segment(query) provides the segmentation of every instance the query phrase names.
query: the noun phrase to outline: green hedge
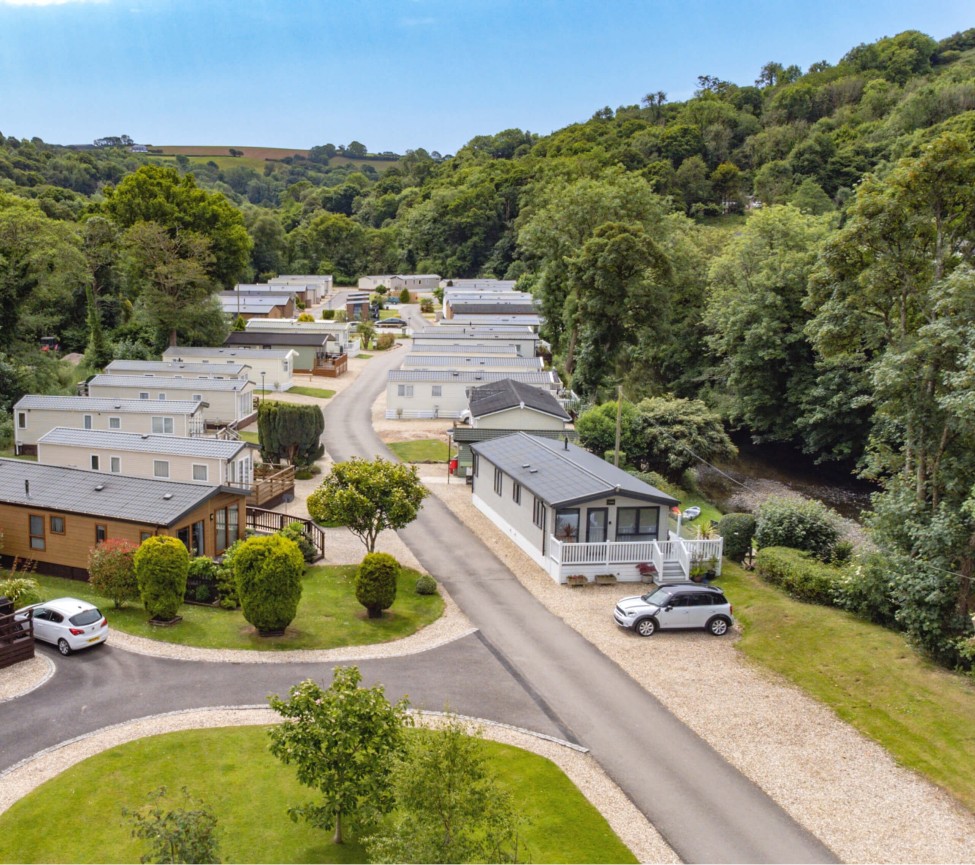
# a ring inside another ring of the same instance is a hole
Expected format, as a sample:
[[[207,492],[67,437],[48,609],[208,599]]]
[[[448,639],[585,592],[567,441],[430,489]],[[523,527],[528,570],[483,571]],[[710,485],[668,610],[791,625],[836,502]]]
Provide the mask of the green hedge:
[[[808,553],[785,547],[766,547],[760,549],[756,557],[755,568],[760,577],[771,584],[780,587],[797,600],[828,605],[834,605],[842,575],[842,569],[823,563]]]

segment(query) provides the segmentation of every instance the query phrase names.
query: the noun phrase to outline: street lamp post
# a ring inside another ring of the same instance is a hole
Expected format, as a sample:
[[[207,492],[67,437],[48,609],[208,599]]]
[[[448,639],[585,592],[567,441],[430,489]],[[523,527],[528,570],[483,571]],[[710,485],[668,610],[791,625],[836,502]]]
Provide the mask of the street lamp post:
[[[262,370],[261,375],[261,389],[260,402],[263,402],[265,393],[265,378],[266,372]]]

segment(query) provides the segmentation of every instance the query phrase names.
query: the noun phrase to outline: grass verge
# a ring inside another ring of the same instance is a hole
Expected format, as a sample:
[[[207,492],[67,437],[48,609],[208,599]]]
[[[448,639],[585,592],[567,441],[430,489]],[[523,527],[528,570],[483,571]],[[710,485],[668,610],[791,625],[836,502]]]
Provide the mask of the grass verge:
[[[7,862],[137,862],[144,851],[142,840],[134,839],[120,809],[141,807],[150,792],[164,784],[173,792],[186,785],[191,795],[206,802],[216,814],[222,862],[335,863],[368,861],[359,843],[331,844],[329,832],[289,820],[287,807],[312,800],[313,792],[297,783],[295,769],[282,764],[268,753],[266,727],[242,727],[180,732],[146,738],[111,749],[74,766],[21,800],[0,818],[0,860]],[[516,748],[484,741],[487,758],[514,795],[517,810],[532,821],[523,834],[528,862],[635,862],[635,858],[567,777],[549,760]]]
[[[238,430],[238,434],[242,440],[256,445],[260,445],[259,435],[257,431]]]
[[[975,805],[975,682],[937,667],[914,651],[901,635],[836,609],[798,602],[765,583],[755,575],[725,560],[719,584],[726,589],[745,631],[738,647],[750,658],[781,675],[836,711],[840,717],[883,746],[899,763],[918,772],[950,792],[972,811]]]
[[[296,617],[283,637],[261,639],[240,610],[230,611],[217,608],[183,604],[179,611],[184,620],[174,627],[160,628],[148,624],[147,615],[140,603],[130,603],[121,610],[115,610],[109,601],[94,592],[87,583],[36,574],[45,600],[62,596],[77,597],[97,605],[106,613],[111,627],[126,633],[159,641],[208,648],[230,648],[269,651],[301,649],[327,649],[345,646],[381,643],[407,636],[435,620],[443,613],[443,601],[439,595],[423,596],[414,592],[418,571],[402,568],[397,585],[397,599],[381,619],[370,619],[355,597],[354,580],[356,565],[310,567],[304,576],[302,597]]]
[[[443,463],[447,461],[448,447],[446,441],[437,439],[421,439],[409,441],[388,443],[388,447],[405,463]]]
[[[289,388],[288,393],[292,393],[316,398],[327,399],[335,395],[335,390],[302,386],[294,386]]]

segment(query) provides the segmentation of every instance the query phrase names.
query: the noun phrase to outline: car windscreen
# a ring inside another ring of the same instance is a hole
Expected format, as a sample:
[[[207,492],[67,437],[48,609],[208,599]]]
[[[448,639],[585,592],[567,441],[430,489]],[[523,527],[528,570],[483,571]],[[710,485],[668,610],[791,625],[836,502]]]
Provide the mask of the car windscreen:
[[[642,600],[647,603],[659,606],[664,606],[670,603],[672,592],[668,587],[661,587],[652,592],[642,596]]]
[[[101,612],[96,607],[76,614],[69,619],[70,623],[76,626],[86,626],[94,623],[102,618]]]

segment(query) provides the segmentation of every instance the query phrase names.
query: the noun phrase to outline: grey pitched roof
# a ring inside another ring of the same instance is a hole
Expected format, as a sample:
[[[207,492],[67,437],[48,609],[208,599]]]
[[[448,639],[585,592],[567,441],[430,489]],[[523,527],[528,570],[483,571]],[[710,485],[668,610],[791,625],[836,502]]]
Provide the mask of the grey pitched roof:
[[[512,316],[537,314],[537,310],[530,301],[521,303],[491,302],[484,300],[473,300],[457,299],[449,302],[455,316],[484,315]]]
[[[92,413],[107,412],[157,414],[163,413],[159,401],[135,399],[71,396],[26,395],[14,406],[14,410],[50,410],[66,412],[83,412]],[[202,409],[203,403],[190,400],[168,400],[164,402],[166,414],[186,414],[191,415]]]
[[[197,358],[217,358],[213,363],[228,361],[277,359],[284,360],[292,351],[288,349],[262,349],[243,347],[224,346],[214,347],[192,347],[174,346],[166,349],[163,354],[164,359]]]
[[[228,346],[254,346],[285,347],[300,346],[323,347],[328,340],[335,340],[335,336],[329,333],[320,331],[309,331],[301,332],[296,329],[281,332],[269,330],[231,331],[224,342]]]
[[[186,514],[220,492],[231,488],[146,478],[137,478],[41,464],[20,460],[0,458],[0,503],[102,517],[147,525],[171,526]],[[29,493],[24,483],[29,483]]]
[[[459,425],[452,428],[449,433],[458,450],[457,458],[460,466],[469,467],[472,462],[471,444],[510,435],[520,431],[531,435],[561,440],[566,436],[572,441],[577,440],[578,434],[574,429],[526,430],[485,428],[481,427],[476,428],[463,425]]]
[[[555,371],[542,371],[518,373],[505,372],[434,370],[414,369],[416,370],[393,370],[388,373],[388,382],[431,382],[435,383],[454,382],[462,382],[475,385],[509,378],[522,382],[541,386],[560,387],[561,383]]]
[[[503,379],[473,388],[469,398],[469,408],[472,416],[481,417],[502,411],[518,408],[526,408],[556,417],[566,421],[572,420],[550,391],[541,389],[511,378]]]
[[[415,332],[414,338],[423,338],[446,339],[453,338],[462,340],[483,338],[488,339],[524,339],[529,338],[537,340],[537,336],[528,325],[505,324],[485,326],[457,326],[445,325],[426,328]]]
[[[439,368],[466,369],[476,369],[480,367],[491,366],[523,371],[543,369],[543,361],[541,357],[527,357],[496,355],[484,356],[477,354],[465,356],[411,352],[403,358],[402,369],[435,369]]]
[[[253,448],[252,444],[241,441],[201,437],[185,437],[134,433],[111,430],[91,430],[62,427],[56,427],[45,434],[37,441],[41,445],[58,445],[84,448],[220,459],[232,459],[243,450]]]
[[[677,500],[575,445],[518,432],[512,435],[472,444],[472,451],[499,468],[528,490],[551,506],[567,506],[615,495],[627,496],[668,506],[678,505]]]
[[[93,377],[88,383],[89,388],[99,386],[129,388],[135,390],[161,389],[167,391],[181,390],[202,393],[209,391],[240,391],[246,389],[251,383],[246,379],[233,378],[221,379],[183,379],[136,375],[112,375],[100,374]],[[156,401],[157,406],[168,401]]]
[[[121,372],[142,372],[146,374],[154,373],[158,375],[177,376],[185,373],[192,374],[228,376],[244,376],[251,366],[241,363],[231,363],[216,365],[209,363],[199,363],[175,361],[154,361],[117,359],[110,362],[103,371],[107,374],[117,374]]]
[[[426,345],[415,346],[413,352],[429,356],[434,354],[461,355],[477,354],[482,356],[491,355],[497,355],[518,357],[518,347],[509,343],[489,343],[473,344],[468,341],[461,343],[437,343]]]

